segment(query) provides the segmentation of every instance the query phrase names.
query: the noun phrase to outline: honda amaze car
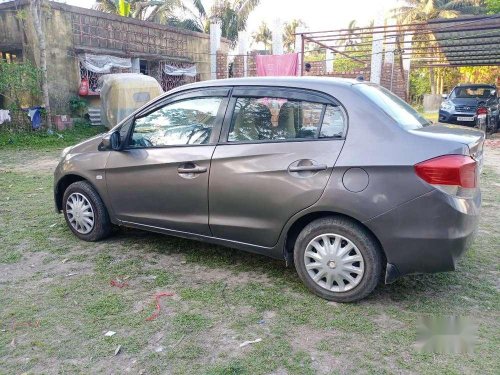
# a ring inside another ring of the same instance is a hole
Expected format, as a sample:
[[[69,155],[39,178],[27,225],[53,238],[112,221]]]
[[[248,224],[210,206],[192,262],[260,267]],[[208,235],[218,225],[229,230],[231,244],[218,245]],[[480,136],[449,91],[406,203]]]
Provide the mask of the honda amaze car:
[[[213,243],[264,255],[294,263],[299,277],[312,292],[329,300],[347,302],[358,300],[370,294],[382,277],[389,283],[406,274],[454,270],[458,259],[469,246],[477,227],[480,208],[479,170],[481,164],[484,135],[478,130],[431,124],[399,98],[380,86],[360,81],[328,78],[301,77],[297,78],[253,78],[210,81],[183,86],[166,93],[135,112],[107,133],[65,149],[55,172],[54,194],[57,211],[62,212],[71,231],[83,241],[98,241],[110,236],[113,224]]]
[[[486,109],[486,111],[489,115],[488,130],[496,131],[499,118],[499,102],[496,90],[496,86],[483,84],[462,84],[455,87],[442,103],[439,112],[439,122],[464,125],[472,127],[476,125],[478,114],[478,108]]]

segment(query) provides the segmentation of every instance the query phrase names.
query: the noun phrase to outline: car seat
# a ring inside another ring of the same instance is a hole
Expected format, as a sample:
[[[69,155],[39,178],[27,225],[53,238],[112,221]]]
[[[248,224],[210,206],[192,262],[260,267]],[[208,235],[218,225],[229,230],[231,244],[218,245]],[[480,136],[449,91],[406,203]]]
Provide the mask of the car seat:
[[[278,117],[278,125],[273,131],[273,139],[288,139],[296,137],[295,122],[295,109],[296,105],[292,102],[286,102],[281,106]]]

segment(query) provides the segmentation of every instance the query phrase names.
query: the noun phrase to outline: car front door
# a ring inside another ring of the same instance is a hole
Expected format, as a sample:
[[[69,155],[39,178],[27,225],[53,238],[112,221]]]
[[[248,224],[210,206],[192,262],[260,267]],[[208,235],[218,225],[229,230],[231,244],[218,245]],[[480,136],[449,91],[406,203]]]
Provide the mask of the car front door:
[[[205,235],[211,235],[208,224],[208,185],[211,159],[220,131],[222,121],[228,100],[229,88],[198,90],[169,97],[151,105],[135,117],[125,140],[125,146],[122,151],[111,151],[106,167],[106,180],[113,211],[118,219],[126,223]]]
[[[210,215],[209,220],[212,233],[215,237],[267,247],[274,246],[285,223],[296,213],[312,205],[320,198],[344,143],[347,116],[340,104],[330,97],[305,90],[242,87],[233,89],[220,141],[213,154],[209,187]]]

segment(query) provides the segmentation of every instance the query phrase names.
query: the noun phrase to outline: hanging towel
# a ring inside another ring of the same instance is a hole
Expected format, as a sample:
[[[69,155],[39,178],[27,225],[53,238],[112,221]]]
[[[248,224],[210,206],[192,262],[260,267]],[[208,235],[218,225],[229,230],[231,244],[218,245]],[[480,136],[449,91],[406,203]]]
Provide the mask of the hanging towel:
[[[257,55],[256,58],[257,76],[296,76],[298,68],[298,53],[290,53],[292,54],[276,55]]]
[[[39,129],[41,125],[42,121],[41,112],[42,107],[36,106],[38,107],[34,107],[28,108],[28,115],[30,118],[33,130]]]
[[[10,112],[9,110],[0,110],[0,125],[4,123],[4,122],[11,121]]]

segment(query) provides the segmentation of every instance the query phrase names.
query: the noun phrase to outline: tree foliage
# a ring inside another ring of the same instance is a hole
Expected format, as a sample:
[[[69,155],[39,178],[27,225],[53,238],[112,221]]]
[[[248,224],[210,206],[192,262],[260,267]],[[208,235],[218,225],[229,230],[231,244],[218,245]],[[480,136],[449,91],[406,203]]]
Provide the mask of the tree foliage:
[[[284,23],[283,28],[283,44],[285,51],[293,52],[295,45],[295,33],[297,28],[306,26],[302,20],[298,19],[294,19]]]
[[[258,30],[252,34],[252,36],[253,40],[257,43],[263,43],[264,45],[265,50],[267,50],[268,49],[268,45],[271,45],[272,39],[272,33],[270,29],[267,24],[263,21],[262,22],[259,26]]]
[[[9,109],[15,110],[38,103],[41,93],[41,71],[27,59],[23,62],[8,63],[0,59],[0,95],[4,97]]]
[[[500,0],[485,0],[486,6],[487,9],[489,14],[495,14],[500,13]]]

